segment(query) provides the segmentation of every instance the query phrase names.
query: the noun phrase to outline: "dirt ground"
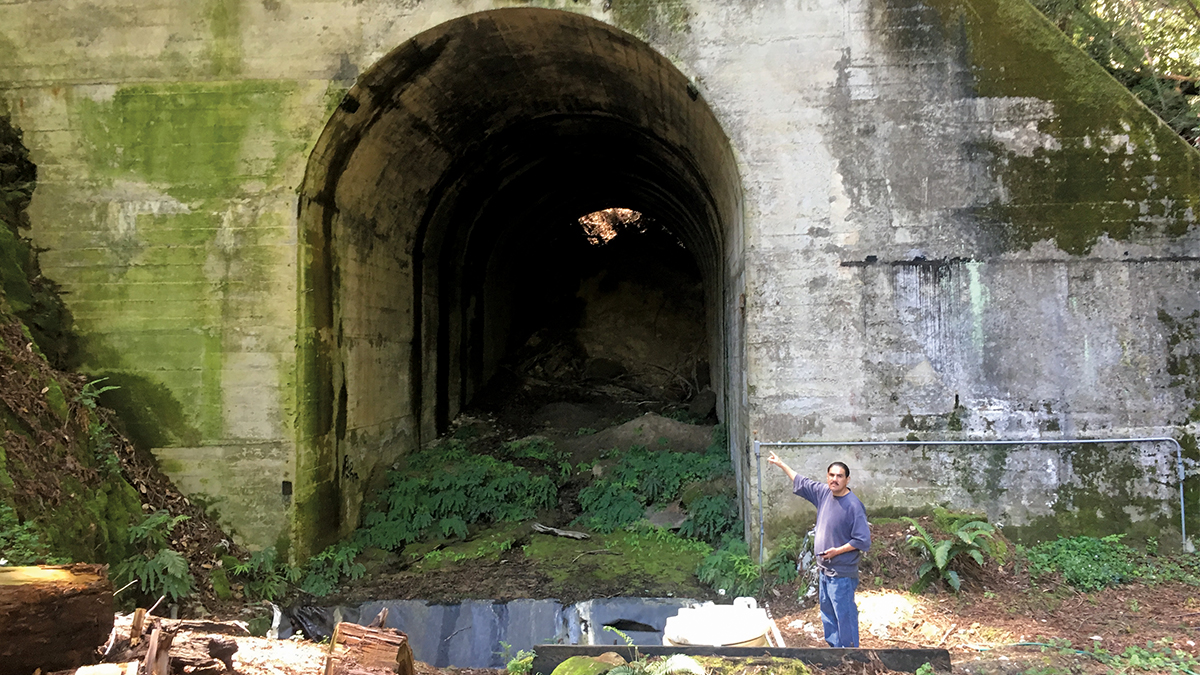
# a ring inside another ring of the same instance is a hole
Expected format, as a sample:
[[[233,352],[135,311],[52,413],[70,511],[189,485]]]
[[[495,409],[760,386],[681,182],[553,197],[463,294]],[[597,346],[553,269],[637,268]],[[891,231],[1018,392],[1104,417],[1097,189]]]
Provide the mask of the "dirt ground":
[[[959,595],[940,588],[916,596],[904,590],[915,580],[916,558],[905,564],[903,545],[908,529],[903,523],[872,526],[873,550],[862,566],[862,580],[857,597],[860,610],[860,641],[863,648],[945,648],[950,652],[956,673],[1107,673],[1112,669],[1078,650],[1124,653],[1127,648],[1160,648],[1165,645],[1199,656],[1197,628],[1200,624],[1200,587],[1177,583],[1147,584],[1137,583],[1085,594],[1052,579],[1033,586],[1011,563],[1003,567],[964,568],[964,589]],[[818,609],[800,604],[791,588],[779,588],[759,600],[769,606],[789,646],[824,647]],[[892,575],[880,574],[881,570],[900,570]]]

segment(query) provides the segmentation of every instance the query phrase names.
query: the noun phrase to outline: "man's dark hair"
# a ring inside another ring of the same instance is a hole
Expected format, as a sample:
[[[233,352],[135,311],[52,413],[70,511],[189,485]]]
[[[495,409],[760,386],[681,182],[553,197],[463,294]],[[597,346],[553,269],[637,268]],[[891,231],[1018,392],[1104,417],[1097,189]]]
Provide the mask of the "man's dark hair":
[[[850,477],[850,470],[846,464],[840,461],[836,461],[827,466],[827,474],[833,466],[840,466],[843,470],[847,479]]]

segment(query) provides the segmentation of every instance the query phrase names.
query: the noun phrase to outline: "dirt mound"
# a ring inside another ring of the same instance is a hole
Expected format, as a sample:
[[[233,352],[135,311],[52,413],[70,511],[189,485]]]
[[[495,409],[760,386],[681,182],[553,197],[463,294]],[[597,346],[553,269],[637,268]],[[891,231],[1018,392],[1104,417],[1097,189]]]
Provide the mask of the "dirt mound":
[[[594,458],[606,450],[613,449],[627,450],[632,446],[640,445],[652,450],[671,450],[681,452],[701,452],[711,444],[714,427],[709,425],[696,425],[680,422],[652,413],[648,413],[618,426],[603,430],[595,434],[564,439],[562,443],[563,447],[571,452],[573,457]]]

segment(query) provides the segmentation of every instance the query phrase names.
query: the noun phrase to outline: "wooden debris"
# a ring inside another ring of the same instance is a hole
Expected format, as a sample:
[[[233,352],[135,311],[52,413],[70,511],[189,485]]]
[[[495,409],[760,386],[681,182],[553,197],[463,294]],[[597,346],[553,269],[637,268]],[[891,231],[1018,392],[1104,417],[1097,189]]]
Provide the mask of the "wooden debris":
[[[112,586],[107,577],[106,568],[98,565],[77,564],[65,566],[0,567],[0,661],[5,672],[31,673],[40,668],[44,672],[76,668],[92,661],[97,649],[105,644],[113,627]]]
[[[565,530],[546,526],[536,522],[532,524],[532,529],[536,532],[550,534],[556,536],[564,537],[582,540],[583,539],[589,539],[590,535],[582,532]]]
[[[326,663],[325,675],[380,675],[384,674],[415,675],[413,655],[405,633],[389,628],[373,628],[342,622],[335,629]]]
[[[164,631],[160,626],[156,626],[153,630],[148,643],[148,648],[143,663],[143,675],[170,675],[170,649],[175,636],[175,631]]]
[[[145,637],[146,628],[139,631],[129,631],[142,638],[138,643],[131,640],[119,640],[117,650],[110,660],[121,662],[138,659],[146,666],[142,675],[158,675],[151,665],[165,662],[169,673],[187,673],[191,675],[216,675],[235,672],[232,657],[240,648],[234,638],[209,633],[245,633],[244,627],[238,624],[207,621],[179,621],[150,617],[154,620],[150,637]],[[164,638],[168,635],[172,636],[169,642]]]
[[[210,637],[208,641],[208,654],[209,656],[222,662],[227,669],[232,672],[234,668],[232,661],[232,655],[238,651],[238,646],[236,641],[231,638],[221,637]]]
[[[139,643],[141,639],[144,627],[147,611],[142,608],[137,608],[134,613],[131,624],[129,640],[130,646],[136,647]]]
[[[386,621],[389,614],[389,609],[385,606],[371,622],[367,624],[367,628],[380,628],[385,627]]]

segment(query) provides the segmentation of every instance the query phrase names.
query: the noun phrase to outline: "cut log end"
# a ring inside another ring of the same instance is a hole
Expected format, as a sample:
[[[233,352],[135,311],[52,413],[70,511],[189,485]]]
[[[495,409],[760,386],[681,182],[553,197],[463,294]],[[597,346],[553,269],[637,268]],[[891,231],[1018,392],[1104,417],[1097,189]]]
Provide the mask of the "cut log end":
[[[325,675],[381,675],[385,674],[416,675],[412,652],[406,634],[394,629],[378,627],[367,627],[344,622],[338,624],[330,644],[330,652],[326,662]]]
[[[62,566],[20,567],[0,568],[0,662],[8,672],[31,673],[40,668],[44,672],[77,668],[91,663],[96,650],[107,642],[113,627],[113,589],[104,566],[84,564]]]

